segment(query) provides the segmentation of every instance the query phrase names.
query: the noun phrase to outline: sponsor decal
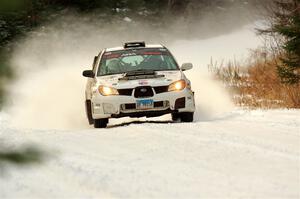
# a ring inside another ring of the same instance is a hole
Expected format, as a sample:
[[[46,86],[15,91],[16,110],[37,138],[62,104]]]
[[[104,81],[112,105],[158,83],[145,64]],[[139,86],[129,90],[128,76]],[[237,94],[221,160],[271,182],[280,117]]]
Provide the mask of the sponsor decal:
[[[108,55],[104,55],[104,58],[109,59],[118,58],[122,55],[118,54],[110,54]]]
[[[131,56],[135,56],[137,54],[135,53],[125,53],[120,56],[124,57]]]
[[[140,51],[130,52],[126,51],[120,52],[115,53],[109,52],[104,53],[103,58],[108,59],[118,58],[123,57],[133,56],[142,55],[169,55],[169,54],[166,50],[162,49],[159,49],[159,51]]]
[[[152,52],[148,51],[150,52],[143,52],[140,54],[145,55],[162,55],[162,52]]]
[[[139,85],[148,85],[148,81],[146,80],[139,80]]]

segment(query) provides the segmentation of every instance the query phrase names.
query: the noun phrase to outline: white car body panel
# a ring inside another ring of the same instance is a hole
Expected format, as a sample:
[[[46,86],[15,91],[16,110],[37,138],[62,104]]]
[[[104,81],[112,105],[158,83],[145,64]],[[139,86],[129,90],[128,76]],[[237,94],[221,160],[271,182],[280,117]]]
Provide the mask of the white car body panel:
[[[117,88],[117,89],[128,88],[133,88],[137,86],[141,86],[140,82],[145,82],[145,85],[156,86],[161,86],[168,85],[173,82],[179,80],[183,78],[182,72],[180,71],[157,71],[156,73],[159,75],[163,75],[166,77],[149,79],[128,80],[120,80],[118,79],[124,77],[124,74],[115,75],[111,75],[107,76],[97,77],[98,84]]]

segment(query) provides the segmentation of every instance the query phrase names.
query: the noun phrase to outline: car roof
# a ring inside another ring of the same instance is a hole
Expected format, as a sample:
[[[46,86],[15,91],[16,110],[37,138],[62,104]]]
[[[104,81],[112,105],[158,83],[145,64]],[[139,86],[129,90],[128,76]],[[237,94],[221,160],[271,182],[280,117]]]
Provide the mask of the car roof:
[[[144,46],[146,47],[128,47],[130,48],[119,47],[107,48],[106,47],[105,52],[110,52],[123,50],[134,49],[145,49],[149,48],[147,49],[160,48],[166,48],[163,45],[159,44],[148,44],[146,45]]]

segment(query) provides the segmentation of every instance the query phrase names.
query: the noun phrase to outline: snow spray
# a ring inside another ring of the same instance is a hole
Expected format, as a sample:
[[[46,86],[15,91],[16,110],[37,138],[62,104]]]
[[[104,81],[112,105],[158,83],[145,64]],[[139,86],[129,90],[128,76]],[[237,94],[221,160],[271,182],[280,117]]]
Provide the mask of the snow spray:
[[[85,87],[86,79],[81,74],[83,70],[90,69],[95,55],[99,53],[101,49],[108,47],[119,46],[125,41],[144,40],[148,43],[161,43],[168,47],[178,59],[179,63],[188,62],[193,62],[195,69],[185,72],[192,82],[192,87],[195,92],[197,110],[195,114],[195,120],[199,121],[208,119],[212,119],[218,114],[230,111],[233,106],[229,96],[222,85],[211,78],[207,72],[207,65],[211,56],[214,56],[214,50],[210,49],[200,40],[194,41],[171,39],[169,34],[166,38],[157,36],[154,31],[146,27],[147,25],[139,25],[140,31],[125,28],[119,25],[102,26],[92,22],[88,21],[83,17],[70,16],[50,24],[48,24],[29,34],[24,40],[19,42],[12,59],[12,64],[15,68],[18,76],[17,80],[8,88],[10,92],[10,100],[7,110],[11,117],[11,122],[14,127],[24,128],[45,129],[81,129],[90,128],[86,120],[84,104],[85,96]],[[230,46],[228,46],[221,52],[226,52],[230,51]],[[197,48],[206,49],[205,54]],[[199,57],[206,55],[205,59],[200,59]],[[211,37],[211,42],[215,39]],[[220,42],[218,45],[223,46]],[[246,47],[241,46],[244,50]],[[244,37],[243,33],[240,37]]]

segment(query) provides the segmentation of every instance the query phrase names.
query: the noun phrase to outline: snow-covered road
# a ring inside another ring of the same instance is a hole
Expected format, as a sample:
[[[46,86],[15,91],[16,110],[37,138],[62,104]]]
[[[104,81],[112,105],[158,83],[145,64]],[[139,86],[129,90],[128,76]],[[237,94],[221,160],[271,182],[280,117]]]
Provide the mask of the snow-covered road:
[[[119,121],[113,121],[109,129],[65,130],[19,130],[7,126],[8,116],[0,115],[0,141],[11,148],[22,146],[30,144],[44,152],[44,160],[39,164],[22,167],[10,166],[0,170],[5,173],[0,176],[0,198],[147,198],[256,198],[265,199],[282,198],[300,198],[300,110],[294,110],[252,111],[236,110],[210,120],[202,120],[190,124],[161,122],[151,119],[146,122],[142,119],[123,124]]]

